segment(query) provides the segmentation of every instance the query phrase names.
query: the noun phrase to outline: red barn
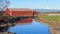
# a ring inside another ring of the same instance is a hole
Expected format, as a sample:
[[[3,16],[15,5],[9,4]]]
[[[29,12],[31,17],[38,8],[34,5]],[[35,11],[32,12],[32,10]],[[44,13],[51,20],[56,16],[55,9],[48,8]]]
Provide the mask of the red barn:
[[[33,16],[33,11],[31,9],[21,8],[7,8],[6,10],[6,14],[7,14],[11,16],[16,16],[14,17],[19,16]],[[32,22],[32,18],[27,18],[29,19],[25,19],[17,22],[21,23],[20,22],[22,23],[23,22]]]
[[[11,16],[32,16],[33,12],[31,9],[28,9],[24,8],[26,9],[18,8],[10,8],[8,9],[7,7],[6,11],[6,15],[7,14]]]
[[[33,11],[33,15],[36,16],[38,15],[38,12],[37,11]]]

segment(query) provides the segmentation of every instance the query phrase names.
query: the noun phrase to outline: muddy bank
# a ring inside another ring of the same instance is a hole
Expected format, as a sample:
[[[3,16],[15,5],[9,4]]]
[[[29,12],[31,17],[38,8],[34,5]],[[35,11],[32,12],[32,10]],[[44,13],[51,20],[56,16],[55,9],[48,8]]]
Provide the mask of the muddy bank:
[[[56,23],[55,21],[50,21],[43,19],[45,18],[39,17],[37,18],[35,18],[35,20],[47,25],[50,27],[50,34],[60,34],[60,23]]]

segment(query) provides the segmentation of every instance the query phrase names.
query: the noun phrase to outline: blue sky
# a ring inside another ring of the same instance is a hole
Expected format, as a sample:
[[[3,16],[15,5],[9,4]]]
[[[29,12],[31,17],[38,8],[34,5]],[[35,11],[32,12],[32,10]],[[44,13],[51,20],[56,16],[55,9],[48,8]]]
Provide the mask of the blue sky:
[[[10,4],[9,8],[26,8],[39,9],[60,9],[60,0],[10,0],[11,4]]]

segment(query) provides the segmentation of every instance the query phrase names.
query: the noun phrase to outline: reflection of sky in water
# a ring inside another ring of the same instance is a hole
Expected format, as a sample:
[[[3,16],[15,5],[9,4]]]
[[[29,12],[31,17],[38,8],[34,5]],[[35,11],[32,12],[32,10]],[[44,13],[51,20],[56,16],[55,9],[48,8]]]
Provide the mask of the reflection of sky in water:
[[[23,25],[17,25],[13,27],[12,27],[7,31],[11,32],[14,32],[18,34],[49,34],[49,30],[48,26],[45,25],[35,21],[32,22],[34,23]]]

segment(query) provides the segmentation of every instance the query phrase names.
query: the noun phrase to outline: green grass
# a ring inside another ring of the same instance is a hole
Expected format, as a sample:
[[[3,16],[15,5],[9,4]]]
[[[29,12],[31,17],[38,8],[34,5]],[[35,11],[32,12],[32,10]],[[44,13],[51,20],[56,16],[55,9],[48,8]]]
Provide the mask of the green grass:
[[[39,17],[41,17],[45,19],[50,21],[51,20],[56,22],[60,22],[60,16],[47,16],[39,15]]]

